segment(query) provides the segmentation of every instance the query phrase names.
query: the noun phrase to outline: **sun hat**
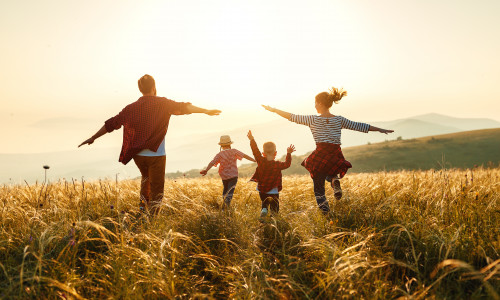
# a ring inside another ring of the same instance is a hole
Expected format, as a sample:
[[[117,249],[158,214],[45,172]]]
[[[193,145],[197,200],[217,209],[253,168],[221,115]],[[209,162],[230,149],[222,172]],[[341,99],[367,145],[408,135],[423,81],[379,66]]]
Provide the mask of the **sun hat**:
[[[234,143],[231,140],[230,136],[228,135],[224,135],[220,137],[220,140],[219,145],[228,145]]]

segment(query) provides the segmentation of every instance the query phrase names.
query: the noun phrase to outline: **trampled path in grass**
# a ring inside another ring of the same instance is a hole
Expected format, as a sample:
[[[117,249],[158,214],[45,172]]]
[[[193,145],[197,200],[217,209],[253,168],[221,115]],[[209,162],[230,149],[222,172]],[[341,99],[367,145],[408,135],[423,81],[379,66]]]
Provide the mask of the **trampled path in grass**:
[[[500,282],[500,168],[478,169],[384,172],[347,175],[342,181],[345,197],[335,202],[331,189],[326,193],[334,212],[326,218],[316,208],[310,177],[306,176],[285,176],[280,201],[280,214],[263,224],[259,222],[260,201],[254,183],[249,183],[247,178],[240,178],[229,213],[220,211],[222,184],[218,178],[166,180],[164,204],[158,217],[153,218],[138,211],[139,181],[62,181],[40,185],[3,185],[0,189],[0,298],[93,298],[153,299],[158,298],[189,298],[286,299],[290,298],[319,299],[353,298],[378,299],[399,298],[498,298]]]

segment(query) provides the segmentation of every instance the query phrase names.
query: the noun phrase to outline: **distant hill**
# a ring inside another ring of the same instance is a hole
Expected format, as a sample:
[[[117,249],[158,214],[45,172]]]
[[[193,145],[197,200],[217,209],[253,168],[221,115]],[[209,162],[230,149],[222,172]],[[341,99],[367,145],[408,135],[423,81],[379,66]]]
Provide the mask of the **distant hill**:
[[[354,165],[350,172],[375,172],[383,170],[391,171],[405,169],[409,170],[418,169],[424,170],[433,168],[437,169],[454,167],[459,168],[471,168],[477,165],[489,166],[490,164],[496,166],[500,163],[500,129],[493,129],[478,130],[412,139],[395,140],[373,144],[343,148],[344,157]],[[283,172],[283,174],[306,174],[307,172],[300,164],[307,155],[293,156],[291,167]],[[255,170],[256,163],[241,165],[239,169],[240,176],[251,176]],[[197,169],[182,173],[170,173],[166,176],[172,178],[184,176],[191,177],[200,176]],[[212,170],[210,175],[216,176],[216,170]]]

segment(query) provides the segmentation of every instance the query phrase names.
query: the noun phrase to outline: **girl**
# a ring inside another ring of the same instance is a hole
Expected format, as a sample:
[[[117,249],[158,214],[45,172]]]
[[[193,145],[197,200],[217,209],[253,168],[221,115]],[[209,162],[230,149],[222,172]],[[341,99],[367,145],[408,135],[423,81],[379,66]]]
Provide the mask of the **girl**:
[[[254,159],[236,149],[231,149],[231,144],[233,143],[228,135],[225,135],[220,137],[219,145],[221,146],[221,150],[208,165],[208,166],[199,173],[205,176],[212,166],[216,166],[220,163],[219,174],[223,183],[223,201],[224,199],[223,208],[229,206],[233,196],[234,190],[238,180],[238,171],[236,162],[236,158],[240,160],[244,158],[255,163]]]
[[[315,100],[315,107],[319,115],[296,115],[264,105],[261,105],[268,111],[273,112],[293,122],[308,126],[313,135],[317,148],[301,163],[310,173],[313,180],[315,197],[318,205],[324,214],[328,214],[330,210],[328,202],[325,195],[325,187],[324,182],[328,181],[334,190],[335,199],[339,200],[342,196],[342,192],[339,179],[345,175],[348,169],[352,167],[351,163],[345,160],[340,147],[341,129],[349,129],[363,132],[376,131],[387,134],[394,131],[375,127],[365,123],[353,122],[341,116],[330,114],[330,108],[335,101],[336,105],[343,97],[347,95],[346,91],[332,87],[328,92],[323,92],[316,95]]]

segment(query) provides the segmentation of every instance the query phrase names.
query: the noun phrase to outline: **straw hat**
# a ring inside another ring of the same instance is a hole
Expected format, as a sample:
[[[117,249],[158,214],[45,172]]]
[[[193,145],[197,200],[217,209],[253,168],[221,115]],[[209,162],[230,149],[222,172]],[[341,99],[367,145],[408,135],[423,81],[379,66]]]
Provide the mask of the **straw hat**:
[[[233,143],[231,140],[230,136],[228,135],[224,135],[220,137],[220,140],[219,145],[229,145]]]

